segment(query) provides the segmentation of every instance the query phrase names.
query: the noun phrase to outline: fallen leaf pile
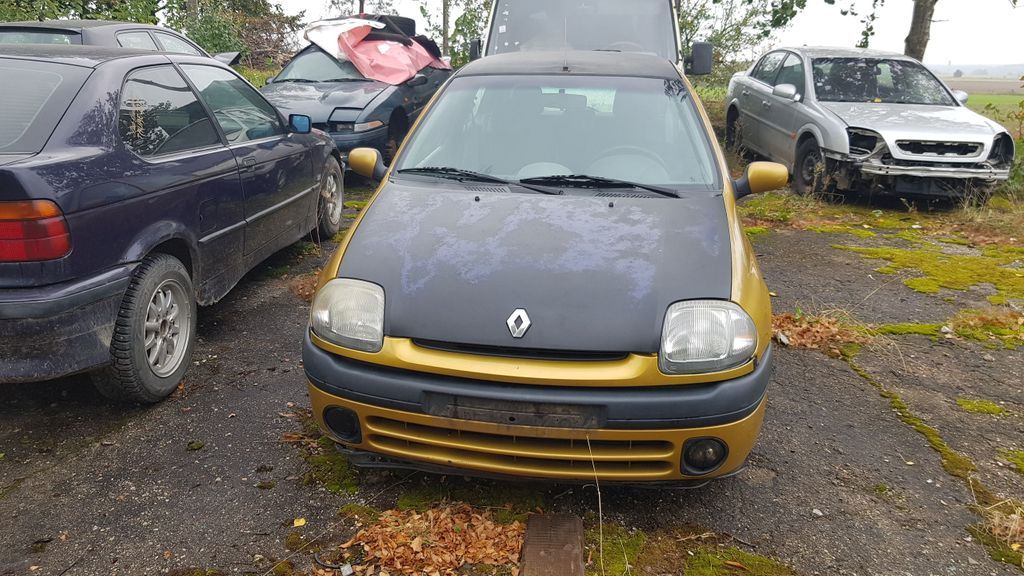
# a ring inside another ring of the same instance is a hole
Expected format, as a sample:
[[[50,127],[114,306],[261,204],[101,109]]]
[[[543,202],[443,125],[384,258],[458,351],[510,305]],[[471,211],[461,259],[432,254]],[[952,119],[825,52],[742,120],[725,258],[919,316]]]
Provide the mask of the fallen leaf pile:
[[[289,283],[289,287],[295,295],[307,302],[311,302],[315,293],[318,282],[319,273],[313,273],[293,278]]]
[[[382,576],[411,575],[452,576],[464,565],[485,564],[495,566],[510,566],[513,575],[518,574],[518,560],[523,542],[524,526],[517,521],[507,525],[495,522],[489,511],[477,509],[462,503],[452,503],[422,512],[391,510],[384,512],[374,524],[363,529],[341,547],[349,552],[349,557],[358,557],[357,550],[361,549],[361,563],[352,567],[357,574]]]
[[[775,340],[786,346],[809,349],[820,350],[836,357],[840,356],[840,348],[845,345],[852,344],[865,344],[871,341],[870,336],[845,325],[837,318],[826,316],[796,315],[789,313],[773,316],[773,331]]]
[[[1024,508],[1012,505],[1010,511],[991,509],[987,512],[988,528],[991,534],[998,539],[1004,542],[1015,552],[1021,551],[1024,546]]]

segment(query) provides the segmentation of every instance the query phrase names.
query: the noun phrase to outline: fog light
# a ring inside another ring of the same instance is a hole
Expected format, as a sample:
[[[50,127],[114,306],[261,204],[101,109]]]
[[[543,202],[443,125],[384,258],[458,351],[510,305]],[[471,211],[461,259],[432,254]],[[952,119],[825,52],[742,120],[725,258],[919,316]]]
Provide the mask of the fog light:
[[[683,472],[690,475],[706,475],[717,469],[725,460],[728,454],[728,449],[724,442],[716,438],[698,438],[688,440],[684,445],[682,463]]]
[[[347,443],[356,444],[361,443],[361,429],[358,416],[355,412],[346,408],[334,406],[327,408],[324,412],[324,421],[331,432],[341,440]]]

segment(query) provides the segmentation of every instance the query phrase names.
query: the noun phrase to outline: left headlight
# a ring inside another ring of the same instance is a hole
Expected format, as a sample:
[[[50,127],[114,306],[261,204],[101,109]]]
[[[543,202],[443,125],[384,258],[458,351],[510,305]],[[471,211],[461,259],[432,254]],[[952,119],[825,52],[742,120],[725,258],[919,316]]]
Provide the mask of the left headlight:
[[[324,285],[317,293],[312,304],[310,321],[313,332],[322,339],[346,348],[373,353],[381,351],[383,343],[383,330],[385,297],[383,289],[379,285],[355,279],[333,279]]]
[[[678,302],[669,307],[664,321],[659,366],[662,372],[668,374],[689,374],[721,371],[744,364],[753,356],[757,345],[757,329],[752,319],[741,307],[732,302],[708,300]]]

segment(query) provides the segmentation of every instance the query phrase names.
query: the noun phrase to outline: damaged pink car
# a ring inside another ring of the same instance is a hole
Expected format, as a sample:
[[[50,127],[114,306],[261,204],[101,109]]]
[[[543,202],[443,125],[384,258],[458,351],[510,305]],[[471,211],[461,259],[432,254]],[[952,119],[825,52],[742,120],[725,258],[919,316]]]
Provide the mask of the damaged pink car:
[[[416,34],[414,20],[397,16],[365,16],[317,22],[306,28],[304,36],[311,44],[302,50],[260,91],[285,114],[300,114],[310,116],[314,127],[331,135],[344,157],[354,148],[363,147],[377,148],[388,160],[394,155],[413,122],[435,93],[452,74],[451,66],[441,58],[440,51],[431,39]]]

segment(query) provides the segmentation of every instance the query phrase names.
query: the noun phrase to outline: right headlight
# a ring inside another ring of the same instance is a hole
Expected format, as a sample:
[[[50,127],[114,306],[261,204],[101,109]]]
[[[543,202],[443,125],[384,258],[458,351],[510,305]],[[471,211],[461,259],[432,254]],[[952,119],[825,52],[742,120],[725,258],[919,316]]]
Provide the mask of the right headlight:
[[[669,307],[664,321],[659,364],[661,372],[668,374],[687,374],[716,372],[742,365],[751,359],[757,347],[757,329],[749,315],[738,305],[732,302],[711,300],[677,302]]]
[[[375,353],[382,350],[385,296],[383,289],[379,285],[355,279],[333,279],[325,284],[316,294],[311,309],[310,324],[314,333],[321,338],[336,345],[360,351]]]

